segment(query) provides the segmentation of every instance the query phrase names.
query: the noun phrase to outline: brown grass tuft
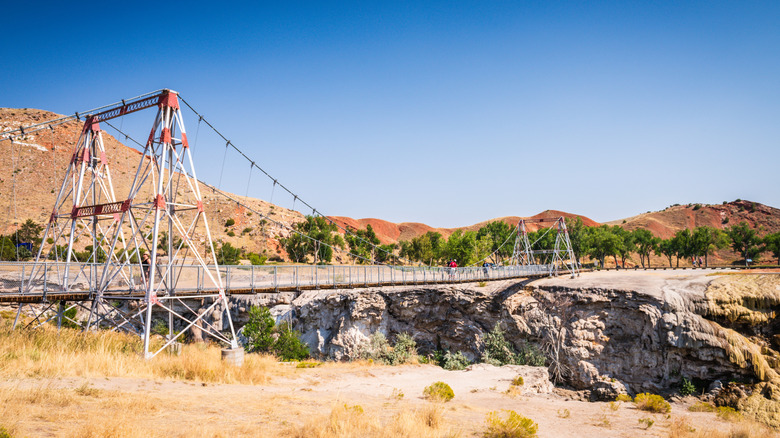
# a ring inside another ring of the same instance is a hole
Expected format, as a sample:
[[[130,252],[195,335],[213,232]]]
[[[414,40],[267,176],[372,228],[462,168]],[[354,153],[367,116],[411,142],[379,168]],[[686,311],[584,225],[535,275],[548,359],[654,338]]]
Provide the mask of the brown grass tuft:
[[[45,326],[35,330],[11,330],[7,327],[0,328],[0,377],[8,379],[30,377],[40,378],[59,377],[136,377],[190,380],[214,383],[229,383],[258,384],[267,383],[272,375],[281,375],[291,373],[280,366],[272,356],[248,354],[242,367],[236,367],[222,361],[220,347],[203,344],[185,345],[181,356],[161,354],[151,360],[146,360],[141,356],[142,344],[138,337],[120,333],[105,331],[83,333],[70,329],[58,330]]]
[[[388,424],[383,424],[375,413],[366,412],[359,405],[337,404],[332,410],[329,416],[314,418],[299,426],[292,426],[282,432],[283,436],[295,438],[353,438],[415,437],[440,438],[461,436],[459,432],[446,427],[443,407],[439,405],[428,405],[415,410],[405,409],[393,417]]]

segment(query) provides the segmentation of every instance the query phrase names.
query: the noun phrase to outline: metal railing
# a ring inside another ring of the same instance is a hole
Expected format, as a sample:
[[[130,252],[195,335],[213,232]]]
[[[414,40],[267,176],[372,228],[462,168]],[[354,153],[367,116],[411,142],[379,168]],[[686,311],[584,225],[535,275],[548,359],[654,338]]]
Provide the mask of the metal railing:
[[[452,268],[374,265],[233,265],[219,267],[223,285],[227,293],[246,293],[327,288],[341,288],[471,282],[535,276],[549,274],[548,265],[519,266],[469,267]],[[82,263],[71,263],[67,270],[65,262],[47,262],[36,265],[32,262],[0,262],[0,295],[96,292],[96,284],[103,284],[102,293],[142,293],[147,289],[141,265],[112,265],[107,268],[105,264]],[[176,265],[169,267],[160,264],[154,281],[156,290],[162,281],[167,286],[171,274],[171,287],[164,287],[179,293],[214,292],[217,288],[201,265]]]

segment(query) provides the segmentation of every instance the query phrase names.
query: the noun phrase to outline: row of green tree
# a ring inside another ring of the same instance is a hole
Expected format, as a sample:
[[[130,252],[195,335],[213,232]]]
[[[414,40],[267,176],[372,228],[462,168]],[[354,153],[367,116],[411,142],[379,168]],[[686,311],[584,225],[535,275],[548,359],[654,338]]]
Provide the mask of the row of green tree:
[[[780,264],[780,233],[770,233],[761,237],[758,230],[751,228],[745,221],[724,230],[706,226],[680,230],[671,238],[661,239],[646,229],[626,230],[619,226],[586,227],[579,218],[575,220],[567,220],[567,227],[576,256],[586,255],[597,261],[602,267],[608,257],[612,257],[616,266],[624,266],[633,254],[637,255],[642,267],[650,266],[650,254],[666,257],[670,267],[679,265],[681,260],[698,261],[702,259],[705,266],[709,266],[709,256],[716,251],[729,247],[741,259],[737,262],[747,264],[751,261],[757,262],[763,253],[770,252]]]
[[[496,264],[504,264],[513,254],[516,228],[502,221],[491,222],[475,231],[457,230],[445,239],[440,233],[430,231],[413,239],[383,246],[370,224],[363,230],[352,229],[342,237],[336,225],[322,217],[307,216],[305,220],[295,225],[296,232],[279,240],[292,261],[299,263],[331,263],[334,256],[334,249],[346,251],[352,263],[398,263],[403,259],[432,266],[444,264],[448,260],[455,259],[461,267],[486,260]],[[757,262],[764,253],[770,253],[780,263],[780,233],[769,233],[762,236],[744,221],[723,230],[705,226],[680,230],[671,238],[661,239],[646,229],[626,230],[618,225],[593,227],[585,226],[580,218],[566,220],[571,243],[579,263],[581,257],[587,256],[602,266],[608,258],[613,258],[615,265],[625,266],[634,254],[642,267],[649,266],[651,254],[666,258],[670,266],[679,266],[681,260],[697,260],[702,257],[705,265],[709,265],[709,257],[713,252],[730,247],[739,258],[739,263]],[[33,257],[41,243],[41,226],[29,219],[15,233],[0,237],[0,261],[24,261]],[[249,258],[253,264],[265,263],[265,256],[246,252],[225,243],[217,249],[218,264],[237,264],[240,258]],[[533,250],[553,249],[557,234],[555,230],[544,228],[527,234]],[[92,247],[74,255],[79,260],[89,258]],[[167,235],[162,234],[159,249],[165,252]],[[99,262],[105,260],[105,254],[98,254]],[[180,242],[173,242],[176,248]]]

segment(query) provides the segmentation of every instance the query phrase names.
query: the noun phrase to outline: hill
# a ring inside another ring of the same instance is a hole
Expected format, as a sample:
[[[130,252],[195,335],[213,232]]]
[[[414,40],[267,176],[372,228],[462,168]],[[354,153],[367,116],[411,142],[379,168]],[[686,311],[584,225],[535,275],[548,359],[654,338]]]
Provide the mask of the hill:
[[[47,221],[58,190],[82,128],[82,122],[74,121],[18,138],[12,143],[5,141],[0,143],[0,234],[11,233],[28,218],[42,224]],[[271,204],[262,200],[235,195],[230,195],[281,225],[267,220],[204,186],[202,192],[214,239],[254,252],[263,253],[270,257],[286,255],[277,242],[279,238],[290,235],[289,227],[303,218],[301,213]],[[606,222],[631,230],[639,228],[650,229],[657,237],[668,238],[680,229],[705,225],[722,229],[742,221],[760,229],[761,234],[780,231],[780,209],[744,200],[737,200],[717,205],[690,204],[671,206],[661,211],[643,213],[629,218]],[[395,223],[377,218],[356,219],[339,216],[330,217],[341,226],[362,229],[370,224],[382,243],[396,243],[401,240],[408,240],[431,231],[438,232],[447,237],[457,230],[476,230],[491,221],[503,221],[513,226],[522,218],[515,216],[507,216],[456,228],[439,228],[416,222]],[[140,157],[140,151],[123,144],[104,131],[104,141],[108,151],[114,187],[117,194],[127,192]],[[55,113],[33,109],[18,109],[0,108],[0,130],[7,131],[61,117]],[[547,210],[524,219],[556,218],[562,216],[569,218],[579,217],[588,227],[601,225],[585,216],[554,210]],[[716,255],[715,260],[727,261],[733,258],[726,250]],[[548,224],[528,224],[529,232]],[[235,225],[226,226],[227,219],[234,219]]]
[[[698,204],[674,205],[658,212],[649,212],[621,220],[608,222],[609,225],[619,225],[628,230],[643,228],[650,230],[657,236],[663,238],[669,238],[677,231],[686,228],[694,228],[698,226],[706,226],[723,229],[743,221],[747,222],[752,228],[757,228],[766,232],[776,232],[780,230],[780,209],[745,200],[738,200],[714,205]]]
[[[42,224],[47,222],[70,161],[84,123],[73,121],[20,137],[13,142],[6,141],[0,142],[0,234],[10,234],[28,218]],[[302,214],[276,206],[261,200],[232,195],[236,199],[283,225],[279,226],[262,218],[205,186],[201,186],[204,204],[214,238],[254,252],[265,253],[271,257],[280,251],[277,239],[289,235],[287,228],[302,218]],[[104,131],[103,139],[107,152],[114,190],[119,199],[128,192],[141,156],[138,150],[126,146]],[[46,111],[31,109],[0,109],[0,130],[7,131],[63,116]],[[202,226],[195,233],[201,236],[206,235]],[[225,226],[228,219],[233,219],[236,223],[229,227]],[[151,193],[140,193],[151,199]],[[231,230],[235,236],[229,236]]]

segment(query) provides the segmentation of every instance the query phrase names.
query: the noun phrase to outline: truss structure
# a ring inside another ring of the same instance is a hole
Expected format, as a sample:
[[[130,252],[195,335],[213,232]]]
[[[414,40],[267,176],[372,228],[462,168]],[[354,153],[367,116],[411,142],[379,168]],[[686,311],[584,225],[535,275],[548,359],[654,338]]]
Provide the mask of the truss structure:
[[[511,263],[522,266],[542,266],[547,270],[550,276],[557,276],[562,272],[568,272],[572,277],[579,276],[579,267],[573,249],[564,218],[560,217],[556,219],[549,218],[535,219],[521,219],[517,227],[517,234]],[[550,223],[554,223],[534,242],[530,242],[528,230],[525,224],[536,223]],[[552,248],[543,248],[541,242],[549,242],[550,239],[545,239],[549,233],[555,231],[555,238]]]
[[[204,316],[215,310],[227,309],[227,299],[216,257],[176,91],[162,90],[87,116],[61,186],[32,269],[22,288],[22,295],[36,297],[45,305],[32,308],[36,316],[32,324],[41,324],[56,318],[58,326],[68,320],[88,330],[100,327],[131,332],[143,337],[145,357],[153,357],[194,327],[233,348],[238,347],[230,312],[225,311],[227,323],[218,328],[204,320]],[[118,194],[113,183],[109,156],[100,127],[101,122],[150,107],[157,107],[157,113],[128,191]],[[150,347],[151,324],[167,323],[168,335],[163,346],[156,349]],[[205,312],[196,310],[186,303],[188,298],[197,298],[207,305]],[[83,317],[74,318],[73,308]],[[15,326],[24,306],[20,305]]]

